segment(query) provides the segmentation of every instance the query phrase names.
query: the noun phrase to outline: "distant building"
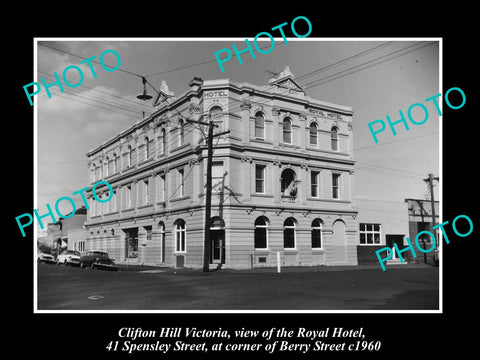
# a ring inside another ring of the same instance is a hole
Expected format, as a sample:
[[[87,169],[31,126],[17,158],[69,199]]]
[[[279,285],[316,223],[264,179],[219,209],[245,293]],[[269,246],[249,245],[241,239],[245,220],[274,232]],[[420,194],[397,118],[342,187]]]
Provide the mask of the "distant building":
[[[68,247],[68,231],[76,229],[82,229],[86,220],[87,212],[86,207],[82,207],[77,209],[74,215],[68,218],[63,218],[59,219],[56,223],[47,223],[47,236],[37,238],[38,243],[42,243],[52,248],[57,250],[61,248]],[[69,216],[72,214],[70,213],[65,216]]]
[[[412,243],[413,244],[418,233],[422,231],[428,231],[434,234],[437,240],[439,239],[439,229],[432,230],[432,209],[430,200],[414,199],[407,198],[405,200],[408,210],[409,232],[409,237]],[[411,262],[424,262],[433,263],[433,258],[434,252],[432,251],[425,254],[417,250],[417,258],[412,258]],[[432,246],[432,238],[428,235],[425,234],[420,236],[418,243],[424,249],[430,249]],[[439,224],[439,201],[434,201],[435,219],[435,224]]]
[[[189,121],[214,122],[217,126],[214,132],[231,131],[214,139],[211,233],[211,251],[208,255],[211,265],[239,268],[275,265],[278,251],[283,265],[357,265],[357,212],[352,208],[353,170],[353,112],[350,107],[332,104],[308,97],[288,68],[262,86],[233,82],[228,79],[204,80],[195,77],[189,84],[190,89],[176,98],[164,82],[154,103],[154,112],[87,153],[91,184],[101,180],[109,181],[113,189],[111,194],[106,186],[98,186],[96,193],[104,202],[93,201],[91,190],[87,195],[89,202],[86,249],[106,250],[117,261],[180,267],[202,268],[204,253],[203,245],[207,148],[204,139],[206,127]]]
[[[67,234],[68,240],[68,250],[75,250],[80,252],[84,252],[86,250],[85,246],[87,235],[87,231],[84,229],[74,229],[72,230],[68,230]]]

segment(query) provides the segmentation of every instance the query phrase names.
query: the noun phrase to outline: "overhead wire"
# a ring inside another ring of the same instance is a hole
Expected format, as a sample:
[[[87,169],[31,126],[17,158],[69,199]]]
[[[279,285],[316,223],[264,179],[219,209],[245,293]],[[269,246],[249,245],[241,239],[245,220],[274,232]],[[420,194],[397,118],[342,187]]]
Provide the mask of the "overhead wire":
[[[342,71],[314,81],[305,85],[311,85],[328,78],[337,75],[350,71],[359,67],[370,63],[377,62],[369,66],[370,67],[378,64],[406,54],[410,52],[418,50],[432,44],[428,44],[410,51],[391,58],[385,60],[380,62],[378,60],[385,58],[399,52],[418,45],[419,44],[414,44],[380,57]],[[324,67],[299,76],[297,79],[302,78],[308,78],[314,74],[331,67],[335,66],[335,65],[344,63],[352,59],[360,57],[360,56],[371,52],[388,45],[393,42],[388,42],[367,50],[355,55]],[[66,53],[70,55],[79,57],[85,59],[87,59],[83,57],[42,43],[39,44],[53,49],[59,51]],[[178,70],[186,67],[176,68],[167,70],[163,72],[155,73],[147,76],[154,76],[163,73]],[[118,69],[126,73],[140,77],[142,76],[128,71],[123,71],[123,69]],[[244,135],[248,135],[239,131],[231,129],[231,131]],[[203,63],[192,64],[190,67],[202,64],[207,62],[201,62]],[[352,72],[345,74],[337,77],[337,78],[345,76],[351,74]],[[364,69],[368,67],[364,67],[354,71],[359,71]],[[258,101],[257,104],[264,104],[265,102]],[[311,88],[322,84],[317,84],[308,88]],[[229,110],[231,112],[237,110],[234,108]],[[289,91],[289,88],[282,92],[285,93]],[[114,109],[107,109],[99,107],[107,110],[115,111]],[[175,110],[181,115],[182,115],[176,108]],[[384,143],[389,144],[394,142]],[[268,98],[267,102],[271,100]],[[363,149],[367,147],[365,147],[358,149]],[[87,105],[95,106],[91,104]],[[408,138],[403,140],[409,140]],[[216,141],[218,142],[220,138]],[[116,112],[122,113],[117,111]]]

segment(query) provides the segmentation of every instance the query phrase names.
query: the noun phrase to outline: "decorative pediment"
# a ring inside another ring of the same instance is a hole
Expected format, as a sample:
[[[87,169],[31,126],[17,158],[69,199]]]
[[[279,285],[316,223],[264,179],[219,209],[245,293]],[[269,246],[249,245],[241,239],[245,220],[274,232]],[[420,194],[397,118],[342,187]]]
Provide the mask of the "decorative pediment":
[[[277,88],[287,89],[291,91],[299,92],[305,94],[303,87],[294,80],[294,75],[290,70],[288,66],[275,77],[270,79],[268,83],[270,86],[279,87]]]

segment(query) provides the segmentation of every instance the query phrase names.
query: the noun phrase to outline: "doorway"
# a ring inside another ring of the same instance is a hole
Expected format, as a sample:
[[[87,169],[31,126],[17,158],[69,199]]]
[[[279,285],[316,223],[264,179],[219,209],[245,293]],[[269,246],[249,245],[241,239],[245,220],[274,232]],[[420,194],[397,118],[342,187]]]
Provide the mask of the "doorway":
[[[225,228],[223,219],[219,217],[214,217],[211,219],[210,232],[211,247],[210,262],[212,264],[225,264]]]
[[[400,250],[404,248],[403,241],[404,235],[398,235],[386,234],[385,236],[386,242],[386,246],[392,249],[392,253],[393,253],[392,259],[398,259],[398,256],[395,249],[394,244],[398,244],[397,245]]]

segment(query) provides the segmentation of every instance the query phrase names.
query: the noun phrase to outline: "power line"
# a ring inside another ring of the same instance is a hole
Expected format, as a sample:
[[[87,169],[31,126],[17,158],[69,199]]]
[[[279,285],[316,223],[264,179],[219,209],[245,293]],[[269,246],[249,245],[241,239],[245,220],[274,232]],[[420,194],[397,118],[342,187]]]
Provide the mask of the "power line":
[[[379,45],[370,49],[361,52],[344,59],[320,68],[299,76],[295,78],[297,79],[295,80],[300,81],[300,79],[312,76],[314,74],[335,66],[348,62],[352,60],[357,59],[372,52],[389,45],[393,43],[393,41],[391,41]]]
[[[435,44],[432,42],[417,48],[387,59],[380,61],[379,60],[392,55],[399,52],[415,46],[419,45],[419,43],[411,45],[399,50],[393,52],[375,59],[370,60],[366,62],[336,73],[314,81],[310,83],[305,84],[305,89],[309,89],[343,77],[371,67],[385,62],[407,54],[411,52],[419,50],[430,45]],[[357,69],[358,68],[365,65],[368,65],[363,68]],[[331,77],[335,77],[327,81],[326,79]],[[316,83],[323,80],[326,80],[317,84]]]
[[[79,87],[90,89],[95,92],[96,92],[107,95],[113,98],[117,98],[119,103],[119,104],[131,106],[135,106],[140,107],[143,111],[143,107],[146,110],[151,111],[152,109],[143,103],[133,100],[124,98],[109,92],[103,91],[80,83]],[[37,72],[45,74],[53,78],[54,78],[54,75],[43,71],[38,70],[40,71]],[[134,105],[127,104],[127,102],[131,103]],[[122,103],[125,102],[125,104]]]
[[[45,47],[50,48],[57,51],[68,54],[69,55],[84,59],[88,59],[85,57],[81,56],[77,54],[72,53],[65,50],[54,47],[41,42],[38,42],[38,44]],[[120,71],[128,74],[136,76],[141,78],[142,76],[138,74],[119,68],[115,70],[118,71]],[[96,63],[102,65],[101,63],[95,60],[91,60],[91,61]],[[113,68],[113,66],[109,65],[107,66],[109,66]]]

